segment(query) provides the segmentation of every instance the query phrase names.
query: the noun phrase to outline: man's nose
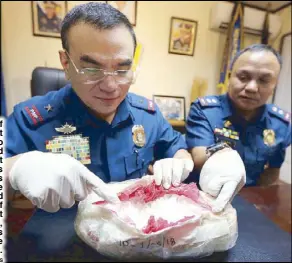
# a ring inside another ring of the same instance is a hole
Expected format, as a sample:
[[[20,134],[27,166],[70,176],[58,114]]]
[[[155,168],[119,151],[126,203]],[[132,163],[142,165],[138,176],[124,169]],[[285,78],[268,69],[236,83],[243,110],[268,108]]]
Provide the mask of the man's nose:
[[[256,81],[257,80],[251,80],[246,86],[245,90],[249,92],[257,92],[258,90],[258,85]]]
[[[116,91],[117,87],[117,84],[113,76],[105,76],[100,86],[100,89],[105,92],[107,93],[111,93],[115,91]]]

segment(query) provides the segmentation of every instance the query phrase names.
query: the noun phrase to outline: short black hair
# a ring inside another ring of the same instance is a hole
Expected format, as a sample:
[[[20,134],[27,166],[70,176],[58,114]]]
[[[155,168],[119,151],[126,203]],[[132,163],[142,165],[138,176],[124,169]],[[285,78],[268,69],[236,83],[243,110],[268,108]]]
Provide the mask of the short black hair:
[[[262,44],[253,44],[242,50],[237,53],[233,59],[231,65],[230,69],[232,70],[233,67],[238,58],[243,54],[249,51],[253,52],[268,51],[274,54],[276,57],[280,65],[280,69],[282,66],[282,59],[280,55],[275,49],[268,45]]]
[[[71,9],[66,15],[62,22],[61,33],[62,47],[69,52],[68,33],[69,29],[74,25],[79,23],[83,23],[91,25],[96,28],[102,30],[111,29],[116,27],[120,25],[124,25],[130,32],[133,38],[134,45],[134,49],[136,48],[137,42],[135,33],[131,24],[128,19],[125,15],[115,8],[108,4],[104,3],[89,2],[84,4],[78,5]]]

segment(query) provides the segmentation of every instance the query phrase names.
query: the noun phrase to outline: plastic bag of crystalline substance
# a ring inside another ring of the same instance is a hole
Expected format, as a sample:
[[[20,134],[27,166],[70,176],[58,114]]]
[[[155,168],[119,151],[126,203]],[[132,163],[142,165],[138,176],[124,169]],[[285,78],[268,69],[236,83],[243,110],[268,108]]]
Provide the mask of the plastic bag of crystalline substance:
[[[152,176],[144,176],[143,178],[119,183],[110,184],[116,191],[121,201],[119,204],[107,203],[93,193],[85,200],[79,203],[78,212],[75,222],[75,228],[78,235],[82,240],[101,254],[121,260],[132,260],[197,258],[210,255],[215,252],[228,250],[234,246],[238,236],[236,210],[229,204],[223,212],[215,214],[211,211],[211,204],[213,198],[200,191],[194,183],[188,184],[182,184],[178,187],[172,187],[167,190],[160,186],[156,186]]]

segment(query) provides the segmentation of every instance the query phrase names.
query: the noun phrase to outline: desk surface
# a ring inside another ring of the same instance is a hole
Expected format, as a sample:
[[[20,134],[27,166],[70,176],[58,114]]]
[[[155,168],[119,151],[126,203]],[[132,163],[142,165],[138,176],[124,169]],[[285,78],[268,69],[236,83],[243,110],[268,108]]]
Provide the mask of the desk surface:
[[[236,196],[232,204],[237,211],[238,217],[239,235],[236,246],[229,251],[221,253],[215,253],[209,257],[196,260],[198,262],[217,261],[230,262],[239,261],[244,262],[257,261],[266,261],[271,262],[280,261],[291,262],[291,200],[286,199],[291,197],[291,192],[290,185],[286,186],[255,187],[243,189],[238,196]],[[43,225],[38,231],[47,233],[50,232],[52,240],[60,235],[64,228],[73,230],[73,226],[68,225],[68,222],[74,221],[75,215],[74,209],[70,211],[62,210],[67,220],[57,223],[54,215],[50,216],[43,220],[41,215],[34,214],[34,219],[30,220],[26,226],[28,232]],[[66,249],[63,254],[57,256],[56,260],[69,261],[83,260],[91,262],[96,262],[96,253],[77,240],[71,248]],[[26,219],[32,214],[32,210],[27,210]],[[104,259],[100,261],[108,261]]]
[[[251,203],[259,210],[269,218],[282,229],[287,232],[291,233],[291,184],[285,184],[281,185],[274,185],[266,187],[255,187],[243,188],[239,194],[246,200]]]

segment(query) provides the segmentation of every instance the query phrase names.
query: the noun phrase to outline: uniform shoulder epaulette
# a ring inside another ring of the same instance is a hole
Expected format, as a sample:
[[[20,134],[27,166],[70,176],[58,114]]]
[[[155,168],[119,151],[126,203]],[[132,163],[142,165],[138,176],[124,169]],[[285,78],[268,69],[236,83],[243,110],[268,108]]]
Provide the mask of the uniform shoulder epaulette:
[[[53,118],[59,113],[60,103],[58,103],[58,100],[54,100],[54,94],[52,93],[53,94],[48,94],[44,96],[37,96],[33,97],[30,99],[15,106],[14,110],[16,115],[17,114],[22,114],[27,122],[28,122],[30,126],[36,127],[43,124],[44,123],[50,119]]]
[[[143,109],[150,112],[156,112],[156,110],[155,103],[153,101],[141,96],[131,93],[128,94],[130,104],[134,107],[138,108]]]
[[[268,107],[268,111],[273,115],[277,117],[286,122],[291,122],[291,113],[288,112],[283,110],[277,106],[273,104],[269,104]]]
[[[201,107],[213,107],[220,106],[220,102],[218,98],[219,97],[213,96],[206,96],[204,97],[200,97],[199,96],[198,101]]]

